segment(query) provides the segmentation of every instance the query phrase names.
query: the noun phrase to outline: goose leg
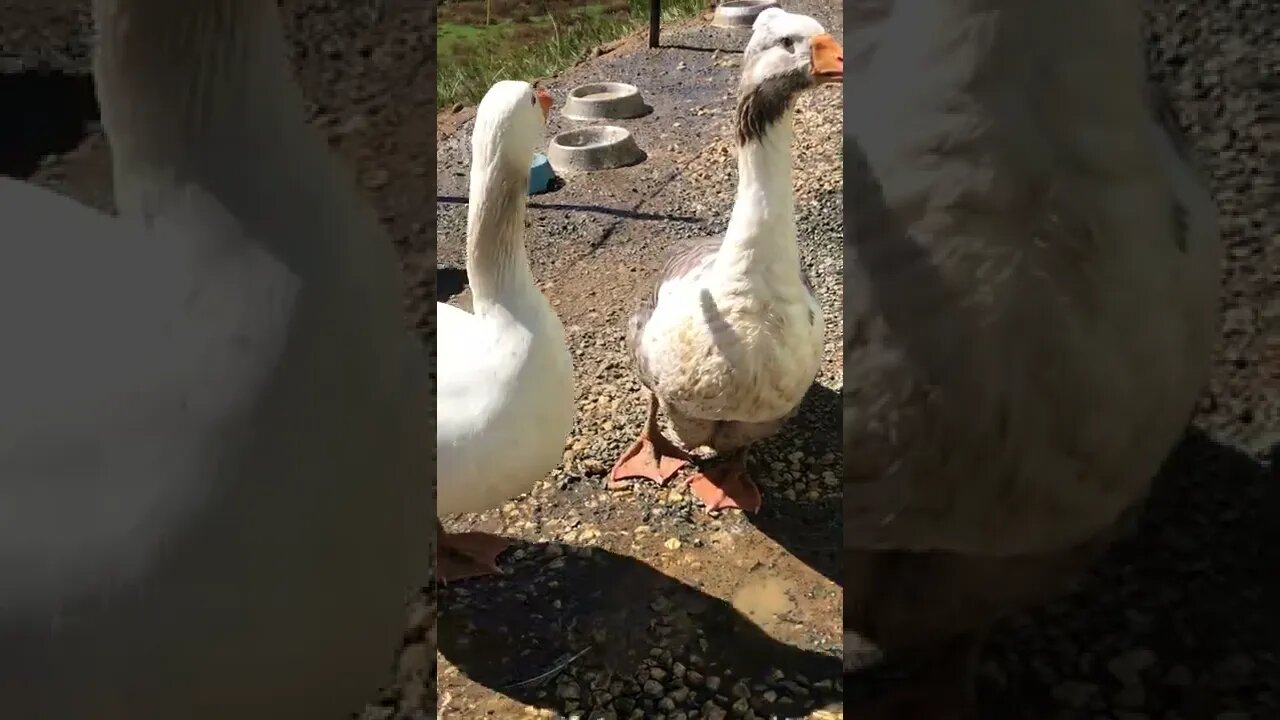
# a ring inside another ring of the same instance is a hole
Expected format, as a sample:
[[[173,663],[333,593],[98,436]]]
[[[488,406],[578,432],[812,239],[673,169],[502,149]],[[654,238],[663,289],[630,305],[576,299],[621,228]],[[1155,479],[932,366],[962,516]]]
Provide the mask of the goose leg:
[[[497,557],[511,545],[511,540],[487,533],[473,532],[451,534],[444,531],[443,526],[437,521],[438,543],[436,561],[436,579],[443,583],[492,574],[501,572],[496,564]]]
[[[906,685],[890,692],[887,697],[851,706],[849,717],[853,720],[971,720],[976,718],[975,689],[975,673],[984,634],[975,632],[953,639],[906,680]]]
[[[738,508],[748,512],[758,512],[762,504],[760,491],[748,474],[746,463],[747,447],[735,451],[720,465],[697,473],[689,481],[690,488],[708,510],[716,510]]]
[[[645,478],[659,482],[665,482],[690,462],[690,455],[665,438],[658,425],[658,413],[659,405],[656,395],[649,392],[649,413],[645,428],[639,437],[620,457],[610,471],[607,483],[609,487],[623,486],[626,478]]]

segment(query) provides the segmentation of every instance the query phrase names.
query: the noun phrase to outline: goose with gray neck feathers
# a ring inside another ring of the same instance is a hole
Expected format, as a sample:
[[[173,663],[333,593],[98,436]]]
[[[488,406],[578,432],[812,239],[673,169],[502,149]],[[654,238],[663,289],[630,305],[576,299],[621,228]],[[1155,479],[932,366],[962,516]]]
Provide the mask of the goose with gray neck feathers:
[[[389,662],[404,629],[406,597],[428,580],[431,546],[430,368],[424,347],[403,331],[398,266],[391,246],[350,175],[305,120],[301,95],[292,78],[275,3],[256,0],[94,0],[94,78],[113,161],[118,218],[30,185],[0,179],[0,210],[12,225],[0,250],[0,326],[6,329],[6,349],[0,364],[0,673],[5,716],[59,720],[338,718],[359,710],[387,679]]]
[[[633,477],[663,482],[694,458],[688,451],[706,445],[727,461],[699,471],[690,479],[690,487],[707,509],[738,508],[753,512],[762,504],[759,491],[747,474],[746,454],[750,445],[774,434],[796,411],[818,372],[823,354],[823,322],[820,307],[802,270],[796,235],[791,167],[793,108],[798,94],[818,85],[839,82],[843,75],[842,47],[814,19],[770,7],[757,17],[744,56],[735,127],[738,141],[738,189],[724,237],[680,242],[669,251],[652,293],[632,317],[627,340],[639,378],[649,393],[649,413],[644,431],[615,464],[608,479],[615,485]],[[658,409],[664,409],[684,449],[664,437],[657,424]]]
[[[846,118],[846,248],[844,370],[844,494],[846,659],[854,659],[855,634],[872,641],[891,658],[917,657],[919,670],[902,693],[849,711],[859,718],[973,718],[973,667],[985,631],[996,618],[1069,589],[1142,501],[1158,468],[1186,426],[1208,377],[1216,326],[1220,247],[1213,205],[1166,106],[1145,87],[1141,5],[1131,0],[896,0],[864,67],[848,77],[851,111]]]

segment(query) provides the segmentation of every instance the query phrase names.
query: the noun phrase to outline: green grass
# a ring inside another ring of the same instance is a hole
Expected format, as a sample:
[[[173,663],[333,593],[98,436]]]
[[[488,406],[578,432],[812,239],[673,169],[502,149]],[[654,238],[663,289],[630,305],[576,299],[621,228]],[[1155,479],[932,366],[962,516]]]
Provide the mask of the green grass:
[[[452,60],[485,47],[494,47],[499,43],[504,43],[512,33],[514,28],[512,23],[497,23],[487,26],[479,26],[460,23],[441,22],[438,28],[437,39],[437,54],[439,58]]]
[[[602,5],[583,5],[560,17],[540,16],[519,24],[497,19],[490,26],[455,23],[441,17],[438,34],[438,106],[447,107],[457,103],[470,104],[477,102],[494,82],[505,79],[531,80],[555,75],[584,57],[592,48],[624,36],[638,28],[648,26],[648,0],[629,0],[627,14],[607,13]],[[707,0],[663,0],[662,17],[664,22],[690,17],[707,7]]]

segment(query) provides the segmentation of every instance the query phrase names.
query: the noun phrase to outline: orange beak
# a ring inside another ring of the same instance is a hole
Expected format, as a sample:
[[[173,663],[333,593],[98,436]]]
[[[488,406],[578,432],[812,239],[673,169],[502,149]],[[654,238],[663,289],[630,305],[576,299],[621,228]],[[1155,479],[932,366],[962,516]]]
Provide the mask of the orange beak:
[[[824,33],[816,36],[810,40],[811,60],[811,73],[817,83],[828,83],[841,82],[843,78],[843,50],[840,44],[829,34]]]
[[[549,92],[542,88],[535,88],[534,93],[543,114],[544,122],[547,121],[553,102],[553,98]]]

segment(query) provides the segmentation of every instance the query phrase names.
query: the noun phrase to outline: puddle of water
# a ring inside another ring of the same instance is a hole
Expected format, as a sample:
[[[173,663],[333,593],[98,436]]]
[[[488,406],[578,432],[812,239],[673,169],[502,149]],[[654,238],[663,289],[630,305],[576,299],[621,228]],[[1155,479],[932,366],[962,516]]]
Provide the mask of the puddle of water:
[[[767,631],[780,624],[779,616],[787,614],[797,606],[791,596],[792,584],[778,577],[767,577],[742,586],[735,593],[731,602],[733,607],[758,626]]]

